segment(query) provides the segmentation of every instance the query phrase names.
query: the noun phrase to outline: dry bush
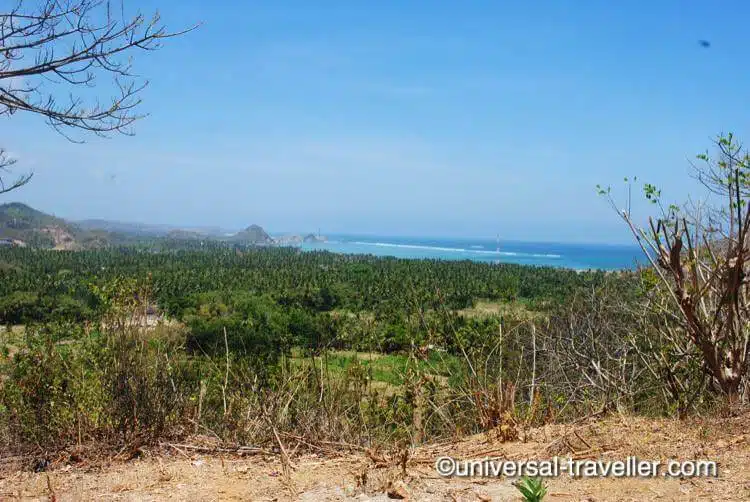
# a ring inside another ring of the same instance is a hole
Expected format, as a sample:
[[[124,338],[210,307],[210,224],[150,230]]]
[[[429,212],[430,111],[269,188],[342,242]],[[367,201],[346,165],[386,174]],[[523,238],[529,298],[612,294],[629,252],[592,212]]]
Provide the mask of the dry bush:
[[[649,183],[644,186],[645,196],[658,207],[660,214],[641,229],[633,220],[629,208],[620,212],[607,190],[602,191],[630,229],[650,264],[663,299],[654,304],[671,320],[663,325],[657,324],[663,339],[672,344],[675,352],[690,357],[694,352],[685,348],[687,342],[698,351],[701,365],[713,388],[726,397],[728,403],[733,404],[747,400],[748,377],[747,370],[750,345],[750,310],[747,274],[750,258],[750,156],[731,134],[717,138],[718,155],[715,159],[707,154],[699,155],[700,164],[695,166],[697,177],[708,190],[707,203],[663,207],[661,200],[661,191]]]

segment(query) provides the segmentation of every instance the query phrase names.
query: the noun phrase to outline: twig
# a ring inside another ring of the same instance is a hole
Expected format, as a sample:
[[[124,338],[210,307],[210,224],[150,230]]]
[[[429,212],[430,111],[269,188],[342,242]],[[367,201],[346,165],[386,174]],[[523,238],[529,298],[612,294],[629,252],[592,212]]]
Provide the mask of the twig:
[[[49,493],[49,498],[48,498],[50,502],[56,502],[56,495],[53,488],[52,484],[51,479],[48,473],[46,473],[46,478],[47,486]]]
[[[290,496],[294,499],[297,497],[296,488],[292,479],[290,471],[294,469],[289,456],[281,439],[276,428],[272,425],[272,430],[277,441],[282,454],[281,457],[282,469],[284,477],[284,481]]]
[[[285,432],[281,432],[280,435],[303,443],[309,446],[323,450],[324,449],[321,445],[327,445],[339,448],[345,448],[358,451],[364,451],[367,449],[359,445],[349,443],[320,440],[311,442],[307,440],[302,436],[297,435]]]
[[[271,427],[280,449],[283,463],[285,463],[289,468],[295,469],[291,462],[291,460],[277,431],[275,427]]]
[[[492,453],[504,452],[504,448],[503,448],[495,447],[497,448],[493,448],[481,451],[477,453],[472,455],[474,457],[483,457],[488,455]]]
[[[270,450],[258,447],[244,446],[240,446],[233,448],[212,447],[195,445],[183,444],[160,443],[161,446],[166,446],[178,449],[197,451],[207,453],[235,453],[240,455],[259,454],[275,455],[277,453]]]
[[[585,440],[580,436],[576,430],[574,430],[573,433],[578,439],[582,442],[590,449],[591,449],[591,445]]]
[[[167,445],[174,449],[185,457],[185,458],[190,459],[190,456],[182,449],[173,444],[169,444]]]
[[[229,369],[230,369],[229,354],[227,335],[226,327],[223,327],[224,342],[225,346],[226,366],[225,376],[224,383],[222,387],[222,391],[224,414],[225,418],[227,414],[227,407],[226,390],[228,385]]]

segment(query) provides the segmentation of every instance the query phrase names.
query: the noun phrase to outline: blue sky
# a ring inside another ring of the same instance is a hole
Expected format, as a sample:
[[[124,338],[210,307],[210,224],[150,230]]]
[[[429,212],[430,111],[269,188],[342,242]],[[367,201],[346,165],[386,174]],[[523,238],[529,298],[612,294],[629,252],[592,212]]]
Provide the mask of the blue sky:
[[[745,138],[749,132],[750,71],[746,63],[750,41],[745,34],[750,7],[746,2],[674,1],[410,2],[206,2],[202,0],[154,0],[128,4],[148,12],[158,7],[167,25],[176,29],[202,20],[199,30],[168,42],[160,52],[136,55],[135,69],[149,79],[142,110],[151,114],[136,126],[136,137],[88,138],[85,145],[70,144],[36,117],[18,115],[0,120],[2,145],[19,158],[18,171],[34,170],[31,184],[3,199],[18,200],[60,216],[237,228],[257,223],[272,231],[305,231],[444,236],[492,236],[535,241],[628,242],[627,230],[593,189],[597,183],[611,183],[619,190],[623,176],[634,175],[661,186],[665,195],[676,200],[702,193],[690,176],[689,159],[706,148],[717,133],[730,130]],[[712,42],[709,50],[699,47],[700,38]]]

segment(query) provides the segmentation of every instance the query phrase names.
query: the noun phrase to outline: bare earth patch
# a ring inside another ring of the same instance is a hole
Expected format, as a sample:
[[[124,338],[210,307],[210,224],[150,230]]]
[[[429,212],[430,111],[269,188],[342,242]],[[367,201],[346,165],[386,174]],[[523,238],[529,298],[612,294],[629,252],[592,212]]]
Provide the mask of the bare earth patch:
[[[493,439],[493,433],[478,435],[461,441],[425,446],[412,451],[404,471],[398,458],[371,452],[343,455],[335,458],[307,455],[293,459],[291,469],[285,469],[278,455],[222,456],[169,448],[146,451],[143,458],[129,461],[80,462],[73,465],[59,460],[45,472],[32,472],[27,459],[7,458],[0,463],[0,500],[186,500],[199,501],[222,500],[383,501],[396,499],[461,501],[522,500],[510,479],[472,479],[440,478],[433,468],[435,459],[446,454],[461,459],[484,458],[543,460],[557,455],[579,459],[623,460],[630,455],[645,460],[715,460],[719,462],[719,476],[715,478],[622,478],[572,479],[566,476],[547,480],[550,495],[544,500],[598,501],[651,500],[750,500],[750,412],[729,418],[694,419],[686,421],[619,416],[572,425],[554,425],[531,430],[524,441],[502,443]]]

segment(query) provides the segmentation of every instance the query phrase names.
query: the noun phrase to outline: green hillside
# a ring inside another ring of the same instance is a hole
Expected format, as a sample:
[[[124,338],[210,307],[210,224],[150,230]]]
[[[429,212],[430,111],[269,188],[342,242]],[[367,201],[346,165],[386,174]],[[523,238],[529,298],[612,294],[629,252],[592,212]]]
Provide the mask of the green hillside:
[[[13,240],[32,247],[75,250],[99,248],[115,245],[132,245],[136,244],[151,245],[167,242],[178,242],[180,246],[205,239],[227,244],[227,241],[236,245],[270,245],[276,242],[261,226],[252,225],[227,239],[201,232],[183,229],[173,229],[161,235],[145,232],[137,226],[120,223],[115,226],[104,220],[88,220],[79,225],[32,208],[22,203],[14,202],[0,205],[0,240]],[[101,224],[102,228],[97,228],[96,224]]]
[[[82,249],[106,246],[111,244],[115,235],[102,230],[83,230],[78,226],[65,220],[32,208],[22,203],[14,202],[0,205],[0,239],[12,239],[33,247],[64,249]]]
[[[74,246],[76,235],[80,233],[79,229],[64,220],[37,210],[21,203],[14,202],[0,205],[0,239],[9,239],[18,240],[35,247]]]

